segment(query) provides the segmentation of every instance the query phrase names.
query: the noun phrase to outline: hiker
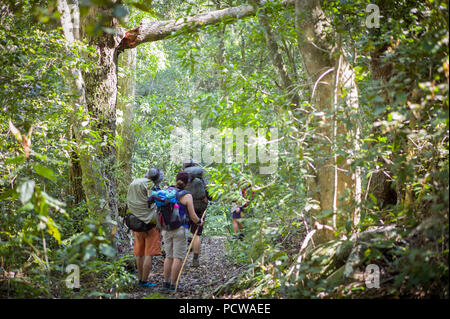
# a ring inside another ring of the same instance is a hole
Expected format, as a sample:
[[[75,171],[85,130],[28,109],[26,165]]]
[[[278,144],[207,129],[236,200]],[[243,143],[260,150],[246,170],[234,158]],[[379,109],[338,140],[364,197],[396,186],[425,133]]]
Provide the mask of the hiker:
[[[183,163],[183,170],[189,173],[189,181],[186,186],[186,190],[187,190],[192,194],[195,212],[200,219],[206,209],[208,205],[208,201],[212,199],[207,192],[206,183],[203,176],[203,169],[191,160],[188,162]],[[190,220],[189,225],[190,231],[193,235],[198,228],[197,236],[192,240],[194,240],[193,247],[193,254],[192,267],[199,267],[199,257],[201,249],[201,237],[203,229],[203,226],[199,226]]]
[[[240,220],[243,216],[242,214],[247,207],[250,201],[254,196],[254,192],[251,193],[251,199],[247,199],[246,196],[247,194],[247,198],[250,192],[251,184],[249,183],[241,189],[241,194],[242,198],[245,201],[243,205],[238,205],[238,201],[237,200],[233,201],[232,216],[232,223],[234,235],[234,239],[235,238],[243,239],[243,235],[242,230],[243,230],[243,226]]]
[[[133,253],[136,257],[136,262],[138,271],[139,281],[138,285],[142,287],[153,287],[156,285],[148,281],[152,266],[152,256],[161,255],[161,244],[160,231],[156,227],[156,207],[148,207],[147,198],[148,200],[148,185],[151,180],[154,185],[151,190],[158,190],[160,184],[164,178],[164,174],[156,168],[151,168],[146,174],[144,178],[140,178],[136,179],[130,184],[127,195],[127,206],[131,213],[151,228],[145,232],[140,232],[134,231],[134,242]]]
[[[166,257],[164,261],[164,279],[163,288],[172,292],[174,292],[177,279],[182,265],[182,261],[185,256],[187,250],[186,229],[181,223],[176,229],[168,230],[162,230],[162,232],[164,243],[164,248],[166,253]],[[179,215],[183,215],[188,212],[191,221],[195,224],[200,226],[203,224],[203,220],[196,215],[194,208],[193,198],[191,194],[186,191],[181,194],[178,199],[179,204]],[[189,178],[189,174],[185,171],[180,171],[176,177],[176,186],[177,192],[185,190],[185,186],[188,184]]]

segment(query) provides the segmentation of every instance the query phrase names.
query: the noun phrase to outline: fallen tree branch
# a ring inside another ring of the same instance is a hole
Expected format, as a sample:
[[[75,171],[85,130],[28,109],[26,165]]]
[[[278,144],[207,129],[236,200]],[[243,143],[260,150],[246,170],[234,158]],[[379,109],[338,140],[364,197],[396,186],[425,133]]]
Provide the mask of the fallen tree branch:
[[[143,19],[139,26],[126,32],[119,46],[119,51],[127,49],[133,48],[143,43],[161,40],[170,36],[177,32],[182,31],[189,33],[195,31],[199,28],[204,26],[211,25],[221,22],[230,23],[237,19],[255,15],[260,8],[249,5],[242,5],[234,7],[204,13],[189,17],[159,21],[152,21],[149,19]],[[295,1],[291,0],[284,0],[280,4],[285,7],[294,6]],[[259,1],[260,6],[264,5],[267,1]]]

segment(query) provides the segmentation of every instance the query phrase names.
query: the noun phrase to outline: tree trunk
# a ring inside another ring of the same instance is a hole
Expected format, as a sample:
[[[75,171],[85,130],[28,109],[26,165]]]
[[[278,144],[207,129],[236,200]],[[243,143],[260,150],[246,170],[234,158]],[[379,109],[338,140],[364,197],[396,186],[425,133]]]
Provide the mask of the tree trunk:
[[[72,192],[80,195],[84,192],[88,205],[94,201],[95,194],[99,193],[97,183],[89,182],[98,174],[95,174],[95,165],[93,165],[93,154],[88,151],[87,147],[83,147],[84,142],[87,138],[86,134],[87,130],[82,127],[88,128],[84,121],[87,117],[85,87],[85,83],[80,69],[72,68],[68,77],[70,80],[69,85],[73,99],[73,110],[71,114],[71,125],[70,132],[76,144],[70,163],[69,179],[70,178]],[[68,46],[75,45],[76,41],[80,40],[79,10],[76,4],[71,4],[66,0],[58,0],[58,11],[62,14],[60,19],[66,41]],[[83,190],[80,189],[80,180]]]
[[[336,152],[336,142],[339,138],[348,134],[352,135],[353,144],[347,143],[346,147],[349,152],[358,148],[359,132],[358,127],[350,131],[337,121],[336,116],[339,106],[343,102],[346,113],[358,113],[358,94],[353,71],[349,62],[345,59],[341,47],[337,53],[335,47],[324,39],[324,28],[329,24],[318,0],[311,0],[307,1],[297,0],[295,4],[296,22],[296,27],[298,35],[298,46],[304,65],[312,84],[312,103],[322,115],[318,124],[317,134],[322,139],[314,141],[321,144],[321,152],[316,157],[314,162],[316,179],[308,182],[314,195],[320,202],[321,211],[333,211],[335,218],[338,209],[343,208],[347,203],[338,200],[348,188],[352,191],[355,204],[360,202],[361,193],[360,177],[358,172],[352,174],[350,167],[351,160],[347,158],[341,158],[332,155]],[[341,221],[340,226],[347,218],[351,218],[355,225],[359,220],[359,210],[354,206],[352,213],[334,219],[334,226],[337,226],[336,219]],[[331,232],[320,232],[317,241],[325,241],[331,238]],[[341,101],[339,97],[345,89],[347,93],[346,101]],[[329,223],[329,218],[324,218],[317,221],[325,225]]]
[[[116,112],[117,96],[118,48],[121,38],[120,32],[114,33],[103,32],[97,36],[93,36],[82,30],[82,35],[95,50],[97,54],[96,69],[82,73],[86,84],[86,108],[91,116],[91,129],[94,135],[87,143],[92,143],[96,151],[93,159],[93,163],[96,169],[96,176],[90,176],[90,180],[85,181],[91,185],[95,184],[95,195],[90,204],[98,218],[104,217],[110,231],[115,235],[117,229],[108,222],[119,221],[117,198],[117,191],[115,166],[116,158]],[[91,8],[83,22],[83,26],[96,23],[100,12],[107,9],[97,8]],[[110,18],[106,21],[103,21],[103,25],[114,30],[120,30],[118,21],[114,18]],[[83,165],[81,169],[89,169]]]
[[[118,92],[117,107],[118,117],[117,132],[118,137],[117,156],[117,182],[118,202],[119,212],[124,210],[126,203],[126,198],[128,187],[132,181],[133,177],[132,170],[132,159],[134,147],[134,130],[132,126],[134,120],[135,86],[137,49],[135,48],[123,52],[119,57],[119,70],[121,70],[118,75]]]
[[[116,228],[109,222],[118,220],[115,177],[113,167],[115,160],[115,134],[117,83],[117,48],[120,38],[116,35],[105,33],[98,37],[87,36],[80,27],[80,17],[77,4],[71,4],[66,0],[58,0],[58,9],[61,14],[61,23],[68,46],[72,45],[78,40],[84,37],[93,46],[97,49],[98,58],[95,71],[81,73],[80,69],[71,70],[72,76],[70,85],[74,94],[74,108],[71,119],[73,131],[77,146],[78,157],[79,161],[71,161],[78,164],[81,169],[83,190],[86,197],[88,209],[91,215],[102,222],[106,222],[110,234],[118,234]],[[92,9],[86,18],[86,23],[95,18],[98,9]],[[81,170],[72,170],[72,182],[80,179],[76,176]],[[118,22],[111,18],[110,27],[117,28]]]
[[[69,193],[72,197],[71,204],[73,206],[85,200],[85,194],[83,189],[82,178],[82,172],[78,152],[75,147],[71,147],[70,153],[69,164]],[[76,139],[74,129],[71,124],[68,130],[68,140],[72,141],[76,144]]]

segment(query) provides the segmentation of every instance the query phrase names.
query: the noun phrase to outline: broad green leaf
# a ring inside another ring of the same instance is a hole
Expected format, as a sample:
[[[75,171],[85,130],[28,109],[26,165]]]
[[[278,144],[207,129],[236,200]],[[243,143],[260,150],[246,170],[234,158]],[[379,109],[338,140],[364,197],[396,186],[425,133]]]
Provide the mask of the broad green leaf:
[[[85,261],[89,260],[91,257],[95,257],[96,255],[96,248],[91,244],[90,244],[86,247],[85,251],[85,255],[84,253],[83,260]]]
[[[58,244],[61,244],[61,235],[54,221],[51,217],[47,217],[47,221],[48,231],[50,235],[51,235],[57,240]]]
[[[40,196],[39,204],[38,204],[40,208],[39,214],[43,216],[48,216],[49,207],[44,197]]]
[[[48,195],[47,193],[42,191],[41,194],[43,198],[45,198],[47,204],[54,208],[63,212],[64,212],[63,208],[66,204]]]
[[[370,198],[374,204],[377,204],[377,198],[371,193],[368,194]]]
[[[10,119],[9,121],[9,128],[14,137],[20,142],[22,141],[22,137],[20,132],[14,125],[11,121]]]
[[[22,203],[23,204],[27,204],[25,203],[29,202],[32,197],[35,187],[35,181],[33,180],[28,180],[20,185],[17,190],[20,194],[20,197],[19,197]]]
[[[109,245],[102,243],[104,244],[100,244],[99,248],[101,253],[105,255],[110,257],[114,257],[116,254],[116,250],[112,247]]]
[[[36,163],[33,167],[37,174],[38,174],[53,181],[56,181],[56,177],[53,171],[49,168],[41,165],[42,164]]]

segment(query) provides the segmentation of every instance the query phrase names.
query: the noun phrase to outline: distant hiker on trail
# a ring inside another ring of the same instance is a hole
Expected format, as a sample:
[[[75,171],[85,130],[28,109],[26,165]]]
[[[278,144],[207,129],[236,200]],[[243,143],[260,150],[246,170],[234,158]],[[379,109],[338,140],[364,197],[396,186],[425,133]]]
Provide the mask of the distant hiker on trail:
[[[187,184],[185,189],[189,191],[192,194],[195,211],[198,218],[201,218],[206,209],[208,205],[208,201],[212,199],[211,198],[208,193],[206,188],[207,182],[205,182],[202,168],[191,160],[188,162],[183,163],[183,170],[189,173],[189,181]],[[197,235],[194,239],[193,248],[193,254],[192,267],[199,267],[199,257],[201,249],[201,237],[203,226],[199,226],[191,220],[189,224],[191,233],[194,234],[198,227]]]
[[[243,226],[240,220],[243,216],[243,213],[254,196],[254,192],[251,192],[250,196],[251,184],[249,183],[241,189],[241,197],[244,201],[243,205],[237,204],[243,201],[234,200],[232,210],[232,223],[234,235],[234,238],[238,238],[243,239],[243,234],[242,232]]]
[[[177,279],[182,265],[182,261],[185,256],[187,250],[186,229],[184,226],[187,219],[185,216],[189,215],[190,220],[195,224],[200,226],[204,223],[195,213],[193,197],[185,188],[189,180],[189,174],[185,171],[180,171],[176,177],[176,187],[172,186],[162,191],[152,193],[149,202],[155,202],[159,208],[157,217],[158,225],[161,228],[164,242],[164,247],[166,254],[164,262],[164,278],[163,289],[169,290],[169,292],[175,292]]]
[[[156,207],[149,207],[147,201],[149,195],[148,189],[148,185],[151,179],[154,185],[151,190],[159,190],[159,185],[164,178],[164,174],[156,168],[152,168],[146,173],[145,178],[140,178],[136,179],[130,184],[127,195],[127,207],[131,214],[128,214],[127,218],[133,218],[131,225],[127,222],[127,226],[134,230],[134,243],[133,252],[136,257],[136,261],[139,279],[139,286],[144,287],[153,287],[156,285],[149,282],[148,278],[150,274],[152,266],[152,256],[161,255],[161,245],[160,232],[156,227]]]

